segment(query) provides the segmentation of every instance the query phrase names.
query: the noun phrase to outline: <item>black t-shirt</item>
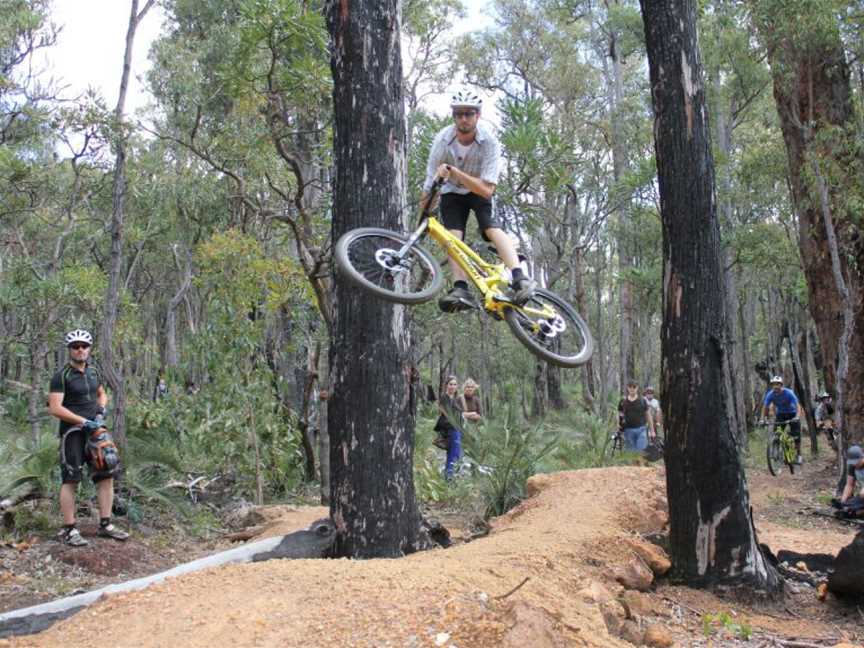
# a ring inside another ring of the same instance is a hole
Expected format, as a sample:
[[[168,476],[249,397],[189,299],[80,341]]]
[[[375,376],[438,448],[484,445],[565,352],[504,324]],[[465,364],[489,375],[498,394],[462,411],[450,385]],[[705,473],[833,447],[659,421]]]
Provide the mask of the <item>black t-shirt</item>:
[[[69,365],[67,365],[53,376],[50,383],[50,393],[64,393],[62,405],[74,413],[89,419],[95,418],[101,408],[97,398],[99,387],[103,384],[97,370],[88,364],[82,372]],[[74,424],[61,420],[59,430],[61,435]]]
[[[619,411],[622,415],[623,419],[623,428],[639,428],[647,425],[647,411],[649,406],[643,397],[639,397],[631,401],[625,397],[619,403]]]

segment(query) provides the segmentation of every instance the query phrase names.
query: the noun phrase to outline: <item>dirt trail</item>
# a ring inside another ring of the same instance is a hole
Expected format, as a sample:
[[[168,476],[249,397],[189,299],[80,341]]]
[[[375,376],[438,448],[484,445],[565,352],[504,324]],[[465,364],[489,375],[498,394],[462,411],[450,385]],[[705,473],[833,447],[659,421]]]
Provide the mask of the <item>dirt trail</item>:
[[[646,493],[663,493],[662,473],[656,468],[618,467],[535,476],[529,483],[533,497],[495,522],[490,536],[448,549],[425,552],[399,560],[322,560],[278,561],[225,567],[172,580],[140,592],[118,595],[102,601],[37,636],[0,641],[0,646],[59,646],[99,644],[109,646],[207,646],[228,644],[235,648],[266,646],[448,646],[467,647],[628,646],[633,645],[609,634],[600,604],[584,593],[601,582],[615,595],[622,590],[611,577],[611,570],[633,558],[624,538],[662,523],[662,510],[646,515]],[[650,607],[637,622],[642,627],[657,621],[682,645],[698,645],[700,613],[722,610],[729,606],[710,594],[662,585],[646,597]],[[833,621],[802,621],[796,632],[803,637],[842,637]],[[786,529],[763,521],[759,527],[761,541],[784,543]],[[770,611],[753,614],[766,626],[785,626]],[[840,529],[830,538],[830,545],[849,543],[853,534]],[[268,534],[291,531],[290,522],[268,529]],[[315,519],[324,511],[310,508],[306,520]],[[657,495],[648,499],[659,506],[663,500]]]

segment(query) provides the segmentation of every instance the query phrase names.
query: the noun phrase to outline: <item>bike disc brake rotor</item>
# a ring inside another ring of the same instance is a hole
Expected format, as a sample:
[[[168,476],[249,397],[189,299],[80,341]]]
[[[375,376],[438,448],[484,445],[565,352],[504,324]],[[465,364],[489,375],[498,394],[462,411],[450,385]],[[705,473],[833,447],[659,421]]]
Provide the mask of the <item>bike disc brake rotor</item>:
[[[407,273],[410,269],[410,264],[405,258],[400,258],[397,250],[386,248],[382,248],[375,251],[375,259],[378,264],[388,272],[394,274]]]
[[[540,332],[547,338],[553,338],[562,333],[567,329],[566,323],[560,315],[556,314],[554,317],[540,321],[538,324]]]

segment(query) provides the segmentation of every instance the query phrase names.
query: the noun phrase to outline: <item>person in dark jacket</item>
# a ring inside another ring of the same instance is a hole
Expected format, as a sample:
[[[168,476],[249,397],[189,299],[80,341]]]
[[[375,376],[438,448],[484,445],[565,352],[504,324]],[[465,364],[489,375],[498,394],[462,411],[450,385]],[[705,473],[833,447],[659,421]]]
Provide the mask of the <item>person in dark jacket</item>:
[[[445,466],[445,475],[448,480],[452,479],[458,463],[462,457],[462,432],[461,428],[463,424],[463,399],[458,395],[459,384],[455,375],[448,378],[438,403],[439,417],[434,429],[442,436],[446,436],[446,448],[447,454]]]

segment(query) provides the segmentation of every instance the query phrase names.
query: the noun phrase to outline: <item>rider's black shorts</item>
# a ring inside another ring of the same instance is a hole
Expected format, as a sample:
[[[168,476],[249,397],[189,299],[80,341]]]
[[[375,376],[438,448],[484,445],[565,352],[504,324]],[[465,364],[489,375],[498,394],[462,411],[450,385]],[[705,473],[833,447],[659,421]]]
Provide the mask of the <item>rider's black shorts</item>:
[[[466,194],[450,193],[442,194],[440,202],[441,221],[448,230],[457,230],[463,232],[463,239],[467,223],[469,212],[473,210],[477,220],[479,229],[484,239],[489,241],[485,231],[490,228],[501,228],[500,224],[493,215],[493,204],[490,199],[486,199],[476,194],[470,192]]]
[[[83,467],[86,462],[85,448],[87,440],[87,435],[83,430],[77,429],[68,433],[65,437],[65,444],[61,435],[60,457],[61,475],[62,483],[80,483],[83,477]],[[94,473],[91,469],[91,478],[93,482],[97,483],[111,476],[111,473]]]

